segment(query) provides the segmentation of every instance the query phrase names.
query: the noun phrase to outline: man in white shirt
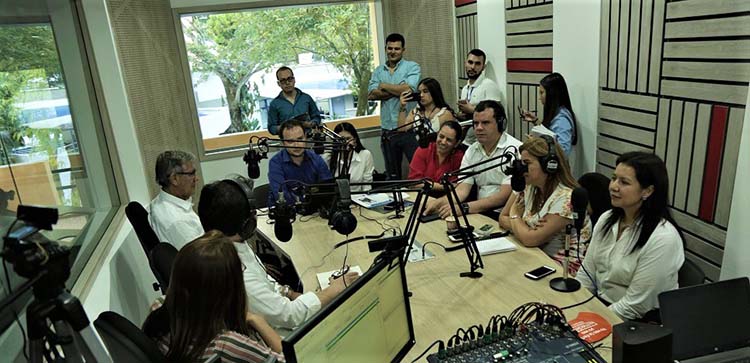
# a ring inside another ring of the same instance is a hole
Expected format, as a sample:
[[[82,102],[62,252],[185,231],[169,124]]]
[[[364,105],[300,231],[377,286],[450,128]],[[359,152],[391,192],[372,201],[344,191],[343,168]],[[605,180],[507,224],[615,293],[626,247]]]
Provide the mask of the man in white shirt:
[[[498,102],[502,102],[502,94],[496,82],[486,76],[484,72],[486,65],[486,54],[480,49],[473,49],[467,54],[467,58],[465,62],[465,69],[468,80],[466,85],[462,88],[458,106],[459,113],[457,116],[459,120],[468,120],[474,112],[476,105],[480,102],[486,100],[494,100]],[[470,127],[464,139],[464,145],[472,145],[476,140],[474,131]]]
[[[308,292],[301,294],[291,290],[289,286],[279,284],[274,278],[269,275],[248,242],[254,235],[256,224],[255,206],[249,204],[254,203],[252,195],[252,180],[240,177],[208,183],[202,190],[198,210],[201,221],[206,230],[219,230],[233,241],[244,268],[243,275],[250,311],[262,315],[277,332],[284,335],[307,320],[341,292],[356,279],[357,273],[349,273],[332,281],[329,287],[317,292]],[[240,187],[241,182],[246,187]]]
[[[473,123],[477,139],[465,152],[461,165],[462,169],[471,165],[503,154],[506,147],[511,146],[519,147],[523,143],[504,132],[506,120],[505,111],[500,103],[492,100],[480,101],[473,112]],[[462,205],[457,209],[460,214],[487,212],[504,205],[511,193],[510,176],[505,176],[500,167],[496,167],[479,174],[463,180],[455,188]],[[440,198],[428,200],[425,214],[439,213],[442,218],[446,218],[452,214],[451,209],[446,196]],[[477,200],[464,203],[475,183],[478,188],[478,196]],[[477,167],[471,170],[481,170],[500,163],[501,159]]]
[[[160,242],[170,243],[178,250],[183,246],[204,233],[200,220],[193,210],[192,198],[198,178],[196,174],[196,169],[193,164],[195,157],[190,153],[182,151],[165,151],[158,156],[156,164],[156,180],[161,187],[161,191],[152,201],[150,205],[149,223],[159,238]]]

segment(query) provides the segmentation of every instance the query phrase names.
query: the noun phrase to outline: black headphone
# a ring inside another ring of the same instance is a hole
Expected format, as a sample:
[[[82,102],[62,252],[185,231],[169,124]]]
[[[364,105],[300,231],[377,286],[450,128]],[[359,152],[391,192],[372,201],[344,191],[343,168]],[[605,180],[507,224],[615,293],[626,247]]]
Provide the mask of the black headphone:
[[[350,205],[351,203],[349,179],[341,178],[336,180],[337,187],[339,194],[339,198],[336,210],[329,220],[329,224],[339,233],[343,235],[349,235],[357,228],[357,220],[350,210]]]
[[[540,137],[546,141],[548,147],[548,151],[546,155],[539,157],[539,162],[541,167],[545,173],[549,174],[553,174],[557,173],[560,169],[560,162],[555,149],[556,142],[552,136],[546,135],[540,135]]]
[[[253,234],[257,226],[256,211],[253,188],[254,184],[253,180],[249,179],[237,174],[234,174],[223,180],[233,185],[240,189],[248,204],[249,214],[248,218],[244,221],[242,223],[241,227],[238,232],[240,236],[243,240],[250,238]]]

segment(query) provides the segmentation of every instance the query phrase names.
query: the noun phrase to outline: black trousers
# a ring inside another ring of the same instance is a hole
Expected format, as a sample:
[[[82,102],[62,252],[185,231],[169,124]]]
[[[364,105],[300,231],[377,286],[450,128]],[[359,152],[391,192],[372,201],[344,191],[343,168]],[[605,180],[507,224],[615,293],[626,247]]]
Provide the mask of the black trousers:
[[[394,132],[389,130],[381,129],[381,148],[385,160],[387,176],[391,180],[398,180],[403,179],[402,172],[402,157],[405,155],[408,161],[411,161],[418,145],[415,133],[411,131],[403,132]]]

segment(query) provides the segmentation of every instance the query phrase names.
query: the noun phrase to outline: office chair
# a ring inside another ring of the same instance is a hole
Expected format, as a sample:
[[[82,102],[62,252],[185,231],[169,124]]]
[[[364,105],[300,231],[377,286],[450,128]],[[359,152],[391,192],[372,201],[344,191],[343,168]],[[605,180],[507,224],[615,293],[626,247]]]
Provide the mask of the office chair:
[[[166,295],[170,279],[172,266],[178,252],[176,248],[170,244],[161,242],[150,251],[149,262],[151,268],[157,280],[162,293]]]
[[[160,242],[158,237],[149,224],[148,213],[140,203],[136,201],[132,201],[127,205],[125,210],[127,218],[133,227],[138,239],[142,246],[147,256],[148,256],[150,251]]]
[[[678,273],[678,283],[680,288],[685,287],[699,285],[703,284],[705,281],[705,274],[702,270],[696,263],[691,260],[686,258],[683,264]]]
[[[254,201],[256,208],[265,208],[267,207],[269,188],[269,184],[264,184],[253,187]]]
[[[98,318],[94,321],[94,326],[101,337],[114,362],[126,361],[135,362],[150,362],[157,363],[166,362],[166,359],[159,349],[156,343],[147,336],[135,325],[120,315],[114,312],[107,311],[100,314]]]
[[[589,197],[589,205],[591,206],[592,212],[590,216],[592,226],[596,225],[598,220],[601,215],[612,207],[608,188],[609,186],[610,179],[602,174],[594,172],[590,172],[583,175],[578,179],[578,183],[585,189],[587,190]]]
[[[148,213],[142,205],[136,201],[131,201],[126,207],[125,211],[128,219],[132,226],[148,260],[149,260],[149,264],[153,266],[151,259],[151,250],[157,246],[160,242],[158,237],[150,225],[148,217]],[[152,285],[154,291],[159,291],[160,287],[158,282],[154,282]],[[156,277],[157,275],[156,270],[152,267],[152,271]],[[162,292],[167,290],[166,288],[162,288]]]

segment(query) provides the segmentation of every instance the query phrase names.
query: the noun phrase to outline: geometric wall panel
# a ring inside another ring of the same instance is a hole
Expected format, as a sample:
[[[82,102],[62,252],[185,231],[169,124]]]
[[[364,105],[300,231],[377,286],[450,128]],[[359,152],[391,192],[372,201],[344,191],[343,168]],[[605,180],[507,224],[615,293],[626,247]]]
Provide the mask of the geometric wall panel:
[[[507,132],[520,140],[524,139],[531,126],[528,122],[522,121],[516,108],[520,107],[536,113],[539,118],[543,117],[543,106],[537,100],[537,87],[541,79],[552,71],[552,40],[553,36],[552,17],[552,1],[506,0],[505,5],[506,54],[507,58],[506,68],[507,72],[507,101],[506,110],[508,118]]]
[[[477,5],[476,0],[455,0],[456,30],[456,39],[457,45],[456,49],[457,71],[457,77],[459,80],[459,86],[462,87],[468,79],[466,78],[464,62],[469,51],[478,47],[477,12]]]
[[[670,179],[669,192],[671,205],[676,221],[685,235],[688,258],[698,263],[712,281],[719,277],[735,179],[750,73],[750,1],[727,0],[719,1],[612,0],[602,2],[600,69],[599,75],[600,97],[597,148],[597,171],[611,174],[617,155],[633,150],[654,152],[665,161]]]

